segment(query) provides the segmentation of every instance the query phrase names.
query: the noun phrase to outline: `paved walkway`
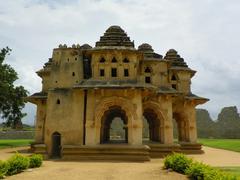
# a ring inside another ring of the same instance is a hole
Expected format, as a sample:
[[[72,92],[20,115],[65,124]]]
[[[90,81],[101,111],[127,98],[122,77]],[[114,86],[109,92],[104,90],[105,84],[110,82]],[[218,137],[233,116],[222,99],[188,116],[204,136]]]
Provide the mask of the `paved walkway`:
[[[213,148],[207,147],[204,146],[203,149],[205,153],[206,154],[198,155],[190,155],[188,156],[192,157],[197,160],[203,162],[212,166],[220,167],[229,166],[236,166],[240,167],[240,153],[226,150]]]
[[[55,161],[44,161],[43,166],[39,168],[31,170],[31,169],[26,172],[16,175],[8,177],[7,179],[17,179],[26,180],[30,179],[39,180],[67,179],[102,180],[130,180],[134,179],[139,180],[145,180],[149,179],[153,180],[157,179],[168,180],[183,180],[188,179],[184,176],[173,172],[167,172],[166,170],[162,170],[163,164],[163,159],[152,159],[151,162],[139,163],[115,162],[77,162]],[[190,157],[208,164],[221,167],[226,166],[240,166],[240,153],[206,147],[202,147],[206,154],[198,155],[190,155]],[[25,146],[20,148],[16,148],[0,150],[0,159],[7,159],[17,150],[23,153],[27,153]]]

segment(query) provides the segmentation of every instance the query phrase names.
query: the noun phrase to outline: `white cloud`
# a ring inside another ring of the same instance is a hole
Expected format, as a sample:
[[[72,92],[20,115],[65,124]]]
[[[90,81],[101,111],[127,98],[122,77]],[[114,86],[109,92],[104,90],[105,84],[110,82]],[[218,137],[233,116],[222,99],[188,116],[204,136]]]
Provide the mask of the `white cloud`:
[[[235,105],[240,106],[240,95],[238,91],[240,87],[238,83],[240,75],[240,56],[238,52],[240,45],[240,38],[238,34],[240,30],[240,25],[237,23],[240,17],[240,1],[236,0],[232,0],[228,2],[224,0],[205,0],[201,1],[177,0],[151,0],[147,1],[141,0],[87,0],[71,1],[63,0],[59,1],[37,0],[24,0],[6,1],[0,0],[0,22],[1,26],[0,31],[0,47],[8,46],[13,49],[12,55],[8,58],[8,62],[17,70],[20,78],[17,83],[22,84],[32,93],[41,89],[41,80],[34,72],[41,68],[51,55],[52,49],[62,42],[70,45],[74,43],[88,43],[93,46],[109,25],[116,24],[122,26],[127,32],[137,46],[143,42],[147,42],[151,44],[156,51],[164,55],[168,49],[174,48],[183,56],[190,67],[198,71],[192,82],[192,87],[193,93],[208,97],[212,100],[204,106],[209,109],[214,116],[219,112],[220,108],[224,106]],[[34,117],[32,113],[27,118],[28,121]],[[26,111],[32,108],[28,106]]]

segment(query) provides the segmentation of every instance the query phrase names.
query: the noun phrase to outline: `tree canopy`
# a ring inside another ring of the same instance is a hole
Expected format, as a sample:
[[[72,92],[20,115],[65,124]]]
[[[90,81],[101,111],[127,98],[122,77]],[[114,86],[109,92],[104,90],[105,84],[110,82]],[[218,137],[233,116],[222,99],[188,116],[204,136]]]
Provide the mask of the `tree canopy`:
[[[1,48],[0,55],[0,115],[2,119],[6,120],[6,125],[15,128],[22,124],[21,120],[26,114],[21,112],[25,105],[23,98],[27,96],[28,92],[29,91],[25,90],[23,86],[14,86],[14,83],[18,78],[17,72],[9,65],[4,63],[6,56],[10,54],[11,50],[11,49],[7,47],[2,49]]]

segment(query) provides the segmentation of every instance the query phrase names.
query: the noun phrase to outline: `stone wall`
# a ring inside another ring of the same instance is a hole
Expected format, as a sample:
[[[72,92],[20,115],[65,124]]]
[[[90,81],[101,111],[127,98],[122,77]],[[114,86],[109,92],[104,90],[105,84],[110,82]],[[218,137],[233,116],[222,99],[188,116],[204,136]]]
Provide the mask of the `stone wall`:
[[[0,139],[34,139],[34,136],[35,132],[33,131],[0,131]]]

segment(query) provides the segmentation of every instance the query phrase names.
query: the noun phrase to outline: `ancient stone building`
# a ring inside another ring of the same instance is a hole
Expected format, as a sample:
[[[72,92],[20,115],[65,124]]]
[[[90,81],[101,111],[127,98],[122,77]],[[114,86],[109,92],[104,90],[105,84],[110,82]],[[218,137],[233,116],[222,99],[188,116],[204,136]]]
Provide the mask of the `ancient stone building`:
[[[27,100],[37,105],[36,128],[35,143],[31,146],[35,152],[44,153],[48,157],[60,156],[64,159],[114,159],[147,160],[151,157],[160,157],[173,151],[179,151],[197,153],[201,152],[201,145],[197,143],[197,137],[195,115],[195,106],[205,103],[207,99],[194,95],[191,91],[191,79],[196,72],[188,67],[188,66],[175,49],[170,49],[164,57],[154,52],[151,45],[144,43],[135,48],[134,44],[120,26],[110,26],[93,48],[89,44],[68,46],[62,44],[54,50],[51,58],[37,74],[42,78],[42,91],[29,96]],[[115,136],[110,132],[114,129],[112,125],[116,118],[121,121],[119,125],[120,136]],[[176,121],[178,130],[178,143],[173,140],[173,121]],[[149,134],[148,138],[143,138],[143,130],[146,124]],[[146,123],[142,122],[144,118]]]

